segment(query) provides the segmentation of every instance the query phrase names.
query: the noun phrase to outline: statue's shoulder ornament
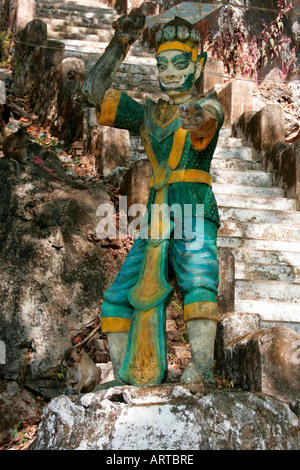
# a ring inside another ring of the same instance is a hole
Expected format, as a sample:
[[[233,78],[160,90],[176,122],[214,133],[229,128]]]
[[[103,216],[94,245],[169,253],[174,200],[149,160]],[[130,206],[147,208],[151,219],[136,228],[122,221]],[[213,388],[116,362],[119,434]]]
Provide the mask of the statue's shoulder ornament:
[[[160,99],[157,103],[152,100],[147,99],[145,104],[144,119],[144,124],[147,130],[151,136],[155,137],[158,142],[161,142],[172,134],[179,128],[181,123],[180,119],[179,110],[179,106],[175,105],[170,105],[167,100]]]

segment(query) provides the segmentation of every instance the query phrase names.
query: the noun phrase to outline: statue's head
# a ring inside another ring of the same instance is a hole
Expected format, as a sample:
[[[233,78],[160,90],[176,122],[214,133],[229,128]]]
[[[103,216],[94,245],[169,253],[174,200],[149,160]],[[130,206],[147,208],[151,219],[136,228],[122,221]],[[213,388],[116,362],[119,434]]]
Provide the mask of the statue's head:
[[[169,22],[156,34],[158,78],[161,90],[177,102],[183,102],[189,98],[205,64],[207,57],[207,53],[198,54],[198,49],[200,41],[199,33],[195,29],[193,25],[181,18],[175,17],[175,19]]]

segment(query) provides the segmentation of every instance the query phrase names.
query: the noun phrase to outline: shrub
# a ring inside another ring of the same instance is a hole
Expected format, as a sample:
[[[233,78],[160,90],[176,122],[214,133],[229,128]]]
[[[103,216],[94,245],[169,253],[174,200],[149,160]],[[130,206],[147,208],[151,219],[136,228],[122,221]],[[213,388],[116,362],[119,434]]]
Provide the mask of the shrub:
[[[219,21],[220,28],[213,38],[211,31],[208,36],[209,48],[219,59],[223,60],[227,72],[232,76],[239,74],[253,78],[258,84],[258,71],[267,64],[270,59],[271,63],[276,56],[278,58],[281,65],[282,74],[280,78],[284,81],[290,69],[295,64],[295,55],[296,47],[293,48],[292,52],[287,52],[292,40],[288,37],[283,35],[284,28],[283,19],[293,8],[292,4],[285,0],[278,0],[277,5],[279,10],[276,17],[268,27],[264,19],[261,22],[261,31],[258,36],[254,35],[249,39],[247,30],[242,17],[238,10],[230,6],[226,6],[221,9]]]

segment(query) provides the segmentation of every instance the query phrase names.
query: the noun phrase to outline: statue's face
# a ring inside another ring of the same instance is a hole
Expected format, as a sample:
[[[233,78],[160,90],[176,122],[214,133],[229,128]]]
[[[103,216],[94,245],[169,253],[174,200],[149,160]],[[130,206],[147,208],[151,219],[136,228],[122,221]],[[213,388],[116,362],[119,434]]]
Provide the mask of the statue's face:
[[[196,81],[200,77],[202,66],[200,63],[196,63],[191,60],[191,53],[177,50],[168,50],[160,53],[157,55],[158,78],[161,90],[169,96],[173,100],[178,103],[182,103],[190,98],[193,89]]]

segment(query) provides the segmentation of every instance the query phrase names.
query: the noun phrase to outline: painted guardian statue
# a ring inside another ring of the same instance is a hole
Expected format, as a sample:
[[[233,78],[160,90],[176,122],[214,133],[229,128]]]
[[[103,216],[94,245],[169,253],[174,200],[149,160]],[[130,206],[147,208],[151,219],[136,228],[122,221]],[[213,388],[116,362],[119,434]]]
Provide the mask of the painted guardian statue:
[[[224,118],[222,109],[215,92],[201,97],[195,94],[195,85],[205,65],[206,53],[198,54],[199,35],[190,23],[178,17],[163,26],[157,34],[157,63],[159,86],[169,100],[160,99],[157,103],[149,99],[143,105],[122,92],[111,88],[112,79],[123,59],[143,28],[145,17],[132,14],[118,19],[114,25],[115,34],[107,49],[86,77],[82,91],[88,101],[97,108],[99,124],[125,129],[139,135],[152,165],[153,175],[151,179],[147,211],[149,230],[147,237],[141,235],[135,242],[114,282],[105,294],[102,309],[102,330],[107,333],[115,378],[131,385],[151,385],[163,382],[167,374],[166,333],[166,307],[172,296],[173,290],[169,283],[168,274],[170,265],[184,298],[184,319],[187,324],[192,360],[182,375],[181,381],[214,383],[213,371],[214,342],[219,315],[217,303],[219,272],[216,241],[219,224],[218,210],[212,188],[210,165]],[[184,220],[188,219],[192,228],[192,237],[181,220],[181,236],[176,236],[176,216],[169,218],[170,224],[161,224],[161,214],[157,208],[174,206],[182,208]],[[201,225],[197,210],[199,206],[203,208]]]

